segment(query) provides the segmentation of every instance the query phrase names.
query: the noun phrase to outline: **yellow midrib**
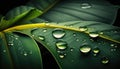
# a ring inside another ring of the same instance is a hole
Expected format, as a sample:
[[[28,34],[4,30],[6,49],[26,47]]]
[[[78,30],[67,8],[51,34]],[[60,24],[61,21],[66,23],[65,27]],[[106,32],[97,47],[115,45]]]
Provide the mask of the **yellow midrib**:
[[[79,32],[82,32],[88,34],[90,33],[86,31],[85,32],[78,30],[80,29],[68,27],[56,25],[54,24],[40,23],[36,23],[38,24],[29,24],[23,25],[12,27],[3,31],[4,32],[9,32],[21,30],[33,28],[62,28],[67,30],[71,30]],[[101,35],[98,36],[104,39],[112,41],[120,44],[120,41],[115,40],[109,37],[107,37],[101,34]]]

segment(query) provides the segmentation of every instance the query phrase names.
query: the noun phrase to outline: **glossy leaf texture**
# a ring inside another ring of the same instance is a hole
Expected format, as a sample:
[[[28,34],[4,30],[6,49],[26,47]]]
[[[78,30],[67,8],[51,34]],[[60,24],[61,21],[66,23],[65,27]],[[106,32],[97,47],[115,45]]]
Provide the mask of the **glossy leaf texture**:
[[[40,51],[38,46],[36,42],[30,37],[29,36],[18,33],[8,32],[4,33],[0,33],[0,50],[1,54],[0,63],[0,68],[3,69],[27,69],[25,68],[30,69],[42,69],[42,60]]]
[[[37,1],[33,1],[29,3],[29,6],[35,7],[41,10],[45,11],[45,14],[44,14],[38,18],[41,18],[51,22],[58,22],[73,21],[77,20],[86,21],[96,21],[105,23],[109,24],[113,24],[116,18],[118,7],[116,7],[108,2],[109,1],[101,0],[61,0],[55,4],[52,8],[48,7],[47,8],[45,7],[49,5],[49,4],[53,4],[56,2],[53,2],[51,3],[52,0],[51,1],[45,0],[35,0]],[[49,10],[46,12],[46,9],[47,9],[51,9]],[[44,8],[46,8],[45,10]]]
[[[96,68],[103,69],[107,69],[112,68],[119,69],[120,67],[119,68],[120,58],[119,60],[120,54],[120,35],[120,28],[102,23],[89,21],[72,21],[74,22],[69,21],[71,22],[57,23],[53,23],[47,24],[49,23],[44,24],[44,26],[40,24],[36,24],[36,27],[29,29],[23,30],[21,29],[17,30],[17,31],[28,35],[33,37],[36,41],[42,44],[52,55],[56,61],[60,69],[86,69],[90,68],[94,69]],[[35,24],[33,25],[35,26]],[[47,56],[46,58],[48,58]]]

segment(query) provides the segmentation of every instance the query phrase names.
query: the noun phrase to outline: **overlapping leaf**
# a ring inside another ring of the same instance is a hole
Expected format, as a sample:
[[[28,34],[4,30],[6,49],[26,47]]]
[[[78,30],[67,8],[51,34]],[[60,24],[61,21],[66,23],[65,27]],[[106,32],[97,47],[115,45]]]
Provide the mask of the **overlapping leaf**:
[[[108,2],[104,0],[61,0],[61,1],[56,4],[56,5],[43,15],[39,17],[41,18],[51,22],[59,22],[70,21],[79,20],[83,21],[81,20],[88,21],[94,21],[103,22],[109,24],[113,24],[116,17],[118,8],[114,6]],[[44,11],[45,10],[44,7],[45,5],[45,7],[49,5],[50,3],[48,0],[36,0],[38,1],[34,1],[30,2],[30,5],[28,6],[33,6],[39,9]],[[53,5],[55,3],[53,2],[52,2]],[[48,8],[49,8],[48,6],[47,10]]]
[[[40,50],[38,46],[35,41],[28,36],[22,34],[16,33],[4,33],[6,34],[1,33],[0,35],[1,37],[0,44],[1,42],[0,46],[1,46],[0,50],[1,52],[1,56],[2,58],[0,59],[1,63],[0,67],[3,69],[27,69],[25,68],[34,69],[32,68],[38,69],[42,69],[42,62]]]

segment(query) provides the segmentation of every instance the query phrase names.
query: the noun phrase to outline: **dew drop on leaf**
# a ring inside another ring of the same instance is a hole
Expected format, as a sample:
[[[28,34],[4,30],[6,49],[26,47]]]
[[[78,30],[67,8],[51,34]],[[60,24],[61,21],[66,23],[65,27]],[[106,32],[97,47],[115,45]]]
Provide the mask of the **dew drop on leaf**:
[[[40,36],[39,34],[38,38],[43,41],[45,40],[45,37],[44,36]]]
[[[3,50],[4,54],[6,51],[7,50]]]
[[[92,7],[90,3],[82,3],[81,6],[82,9],[87,9]]]
[[[47,29],[43,29],[44,34],[46,31],[47,33]]]
[[[64,58],[66,56],[64,54],[60,54],[59,56],[60,58]]]
[[[101,60],[102,64],[107,64],[109,61],[110,60],[106,57],[102,57]]]
[[[93,53],[98,54],[100,51],[98,47],[97,47],[93,49]]]
[[[71,53],[73,50],[73,48],[70,48]]]
[[[83,32],[83,31],[87,31],[89,29],[86,27],[79,27],[79,30]]]
[[[52,31],[52,33],[53,37],[57,38],[61,38],[65,36],[65,31],[62,29],[56,29]]]
[[[95,38],[99,36],[99,34],[94,32],[90,32],[92,33],[89,33],[89,36],[93,38]]]
[[[91,51],[91,47],[88,45],[82,45],[84,46],[80,46],[80,52],[85,53],[89,53]]]
[[[26,56],[28,55],[25,51],[23,55]]]
[[[59,50],[65,50],[67,47],[67,43],[63,41],[60,41],[56,42],[56,45]]]

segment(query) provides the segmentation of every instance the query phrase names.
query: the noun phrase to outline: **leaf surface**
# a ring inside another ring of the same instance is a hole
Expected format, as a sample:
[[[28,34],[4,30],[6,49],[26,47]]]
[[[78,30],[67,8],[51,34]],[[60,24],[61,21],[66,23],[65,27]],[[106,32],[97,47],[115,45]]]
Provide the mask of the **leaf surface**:
[[[73,68],[80,69],[86,69],[90,68],[94,69],[96,68],[103,69],[114,68],[119,69],[120,67],[118,66],[120,59],[119,60],[120,54],[120,35],[120,28],[102,23],[90,21],[75,21],[71,22],[71,21],[69,22],[60,23],[56,23],[44,24],[45,23],[38,24],[30,24],[28,28],[26,28],[29,25],[24,25],[25,28],[23,28],[27,30],[19,29],[16,28],[21,28],[20,27],[20,26],[15,28],[17,29],[15,30],[20,32],[31,36],[37,41],[43,45],[53,56],[60,68],[61,69],[75,69]],[[8,31],[12,31],[12,29],[10,30],[6,30],[6,32]],[[27,29],[29,28],[33,28],[31,29]],[[84,29],[87,28],[87,30]],[[96,52],[97,49],[97,54]],[[32,26],[34,25],[34,27]],[[15,29],[14,27],[13,29]],[[108,32],[110,33],[107,33]],[[113,36],[114,35],[116,36]]]

